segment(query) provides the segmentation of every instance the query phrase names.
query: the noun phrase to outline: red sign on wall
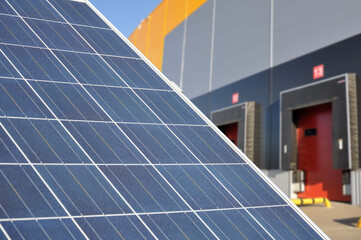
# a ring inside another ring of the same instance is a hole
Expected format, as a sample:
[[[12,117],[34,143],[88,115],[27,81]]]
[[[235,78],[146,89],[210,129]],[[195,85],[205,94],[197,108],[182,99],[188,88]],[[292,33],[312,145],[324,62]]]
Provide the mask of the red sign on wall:
[[[313,79],[315,79],[322,78],[324,75],[324,66],[323,64],[321,65],[315,66],[313,69]]]
[[[232,104],[238,103],[239,99],[239,93],[234,93],[232,96]]]

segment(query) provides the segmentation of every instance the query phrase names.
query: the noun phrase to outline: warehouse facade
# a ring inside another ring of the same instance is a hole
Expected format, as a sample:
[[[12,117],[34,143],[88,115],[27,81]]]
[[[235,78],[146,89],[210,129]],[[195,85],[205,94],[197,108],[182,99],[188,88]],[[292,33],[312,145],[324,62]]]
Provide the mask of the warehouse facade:
[[[328,197],[332,200],[347,201],[361,206],[360,137],[360,112],[361,84],[359,80],[361,73],[361,31],[359,27],[361,20],[361,4],[358,0],[338,1],[334,0],[304,1],[278,0],[217,0],[187,1],[164,0],[139,26],[129,38],[170,80],[175,82],[196,105],[290,197]]]

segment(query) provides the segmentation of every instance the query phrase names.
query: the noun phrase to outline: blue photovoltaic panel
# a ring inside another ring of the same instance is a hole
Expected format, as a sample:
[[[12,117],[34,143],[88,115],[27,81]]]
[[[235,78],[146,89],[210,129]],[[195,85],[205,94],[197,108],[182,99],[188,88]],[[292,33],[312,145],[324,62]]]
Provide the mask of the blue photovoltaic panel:
[[[0,0],[0,239],[322,239],[327,237],[288,202],[234,146],[227,142],[209,122],[176,90],[159,74],[141,56],[87,1],[55,0]]]

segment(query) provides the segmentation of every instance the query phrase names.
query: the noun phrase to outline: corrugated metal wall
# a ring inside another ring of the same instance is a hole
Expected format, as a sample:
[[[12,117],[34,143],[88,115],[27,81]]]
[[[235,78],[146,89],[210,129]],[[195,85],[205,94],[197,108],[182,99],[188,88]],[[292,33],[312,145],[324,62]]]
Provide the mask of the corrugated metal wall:
[[[361,5],[361,1],[357,0],[348,0],[344,1],[334,0],[304,0],[300,1],[288,0],[274,0],[274,65],[277,65],[337,42],[360,33],[361,15],[360,16]]]
[[[292,191],[292,171],[272,170],[262,170],[268,178],[270,178],[274,184],[278,186],[279,189],[283,191],[285,195],[291,198],[293,198],[298,197]]]
[[[263,173],[275,183],[285,194],[287,196],[291,198],[297,198],[297,195],[293,192],[292,191],[292,171],[272,170],[266,170],[262,169]],[[351,171],[351,188],[352,204],[355,205],[361,206],[361,170]]]
[[[192,98],[227,85],[263,71],[270,68],[345,39],[360,33],[361,15],[361,1],[355,0],[340,1],[336,0],[306,0],[302,1],[286,0],[275,0],[271,1],[257,0],[209,0],[190,16],[202,23],[187,19],[187,26],[179,25],[173,30],[178,32],[179,27],[187,34],[184,47],[174,47],[173,37],[166,37],[164,43],[164,59],[169,59],[174,55],[184,54],[193,50],[192,56],[185,56],[183,65],[192,64],[192,57],[200,59],[198,68],[183,68],[183,90],[188,97]],[[210,59],[204,60],[213,53],[213,67],[211,71],[212,76],[207,84],[202,85],[200,91],[194,91],[191,84],[196,80],[192,77],[198,72],[208,72]],[[173,62],[169,62],[161,69],[172,80]],[[208,24],[212,24],[214,32],[213,47],[205,48],[209,46],[209,38],[204,38],[210,34]],[[183,28],[199,29],[191,35]],[[211,17],[215,13],[214,23]],[[184,35],[178,38],[183,39]],[[205,39],[202,43],[201,39]]]
[[[130,37],[133,43],[136,37],[144,42],[135,45],[144,49],[151,61],[164,72],[167,77],[183,87],[184,93],[208,116],[211,111],[230,106],[232,94],[239,92],[239,102],[254,101],[262,105],[262,138],[261,167],[274,169],[279,168],[279,99],[280,91],[317,81],[312,78],[312,68],[320,64],[325,64],[325,78],[349,72],[354,72],[360,75],[359,65],[361,56],[359,46],[360,41],[358,37],[361,32],[361,1],[357,0],[340,1],[336,0],[306,0],[302,1],[286,0],[226,0],[188,0],[184,1],[166,0],[153,13],[161,19],[165,19],[162,26],[153,14]],[[164,35],[154,36],[147,26],[149,19],[151,27],[155,21]],[[150,34],[154,42],[160,36],[161,45],[155,45],[148,41]],[[157,57],[150,57],[152,51],[159,52]],[[193,5],[186,7],[186,3]],[[157,10],[163,14],[156,14]]]
[[[169,79],[174,82],[179,86],[180,84],[181,71],[182,67],[183,57],[183,52],[181,51],[174,51],[174,49],[182,49],[183,47],[184,22],[183,22],[175,29],[165,37],[165,41],[167,41],[167,43],[164,47],[164,53],[173,52],[173,54],[164,54],[163,59],[162,71],[168,78]]]
[[[352,204],[355,205],[361,206],[361,170],[351,171],[351,188]]]
[[[183,89],[188,89],[188,95],[193,96],[197,96],[208,91],[209,84],[210,64],[211,50],[212,30],[212,14],[213,4],[213,0],[208,0],[197,12],[197,14],[193,14],[187,19],[185,43],[183,65],[179,86]]]
[[[217,89],[236,81],[262,71],[270,67],[270,6],[271,1],[257,0],[235,0],[221,1],[217,0],[215,15],[214,56],[212,84],[211,90]],[[186,95],[188,90],[184,89]]]

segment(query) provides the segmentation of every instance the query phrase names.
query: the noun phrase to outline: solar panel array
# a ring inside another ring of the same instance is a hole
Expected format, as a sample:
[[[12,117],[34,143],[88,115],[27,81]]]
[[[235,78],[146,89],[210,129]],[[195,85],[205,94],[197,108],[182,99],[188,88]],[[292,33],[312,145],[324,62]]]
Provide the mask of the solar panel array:
[[[234,146],[228,143],[191,104],[143,59],[127,42],[88,2],[64,0],[0,0],[0,239],[321,239],[326,237],[321,231],[297,212],[293,206],[271,186]]]

